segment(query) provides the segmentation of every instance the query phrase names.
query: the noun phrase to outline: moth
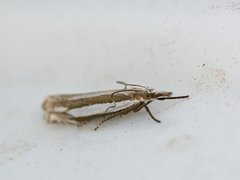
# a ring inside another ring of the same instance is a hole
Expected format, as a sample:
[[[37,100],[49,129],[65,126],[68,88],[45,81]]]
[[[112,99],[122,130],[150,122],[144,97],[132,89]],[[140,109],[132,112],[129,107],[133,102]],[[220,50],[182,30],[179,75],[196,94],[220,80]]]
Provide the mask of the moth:
[[[152,88],[145,86],[135,84],[131,84],[120,81],[117,81],[118,84],[124,85],[124,88],[122,89],[111,90],[87,93],[77,94],[70,94],[52,95],[47,97],[43,102],[42,107],[45,112],[45,118],[47,122],[54,123],[63,123],[74,124],[79,126],[83,125],[92,120],[99,118],[103,118],[103,120],[96,126],[95,131],[105,122],[117,116],[121,116],[132,112],[136,113],[142,109],[145,109],[152,119],[160,124],[161,121],[154,117],[150,110],[148,106],[151,103],[156,100],[161,101],[169,99],[179,99],[188,98],[188,95],[180,96],[172,96],[172,92],[160,92],[156,91]],[[77,109],[77,110],[88,107],[98,105],[107,105],[108,105],[106,109],[93,113],[85,115],[75,115],[70,112]]]

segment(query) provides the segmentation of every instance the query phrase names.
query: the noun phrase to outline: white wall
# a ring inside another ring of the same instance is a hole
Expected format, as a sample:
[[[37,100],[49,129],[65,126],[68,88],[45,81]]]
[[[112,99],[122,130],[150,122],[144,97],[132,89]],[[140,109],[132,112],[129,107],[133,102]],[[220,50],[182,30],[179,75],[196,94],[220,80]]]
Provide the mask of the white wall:
[[[238,114],[240,105],[240,24],[240,1],[209,0],[203,1],[180,1],[176,0],[166,1],[96,1],[24,1],[0,2],[0,175],[0,179],[41,179],[45,178],[60,179],[161,179],[239,179],[240,154],[239,131],[240,122]],[[116,79],[150,86],[156,89],[173,91],[175,95],[190,94],[190,99],[186,100],[156,102],[150,106],[154,115],[162,120],[161,124],[154,123],[144,111],[117,118],[105,124],[97,131],[93,130],[98,122],[92,122],[81,128],[65,125],[49,125],[42,119],[43,113],[40,107],[43,100],[47,94],[95,91],[122,87],[115,84]]]

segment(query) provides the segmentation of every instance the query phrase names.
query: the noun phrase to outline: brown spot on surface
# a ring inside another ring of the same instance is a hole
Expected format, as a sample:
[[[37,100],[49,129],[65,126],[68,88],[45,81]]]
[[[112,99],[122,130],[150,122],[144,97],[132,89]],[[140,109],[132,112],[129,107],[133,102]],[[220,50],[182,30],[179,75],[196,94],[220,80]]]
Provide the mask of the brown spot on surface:
[[[31,150],[31,149],[35,147],[35,145],[33,145],[26,143],[22,141],[17,141],[19,142],[7,143],[3,143],[5,142],[0,143],[0,148],[1,160],[0,165],[4,164],[7,161],[12,161],[16,159],[16,158],[20,156],[24,153]]]
[[[223,69],[218,68],[214,68],[210,66],[205,66],[202,70],[202,71],[198,78],[196,76],[195,84],[197,91],[200,92],[202,91],[210,93],[214,92],[222,88],[226,83],[226,79],[225,77],[226,75]]]
[[[168,140],[166,144],[166,148],[168,149],[165,149],[169,152],[178,152],[185,151],[190,148],[193,144],[194,143],[194,139],[191,135],[187,134],[183,134],[176,137],[173,137]]]

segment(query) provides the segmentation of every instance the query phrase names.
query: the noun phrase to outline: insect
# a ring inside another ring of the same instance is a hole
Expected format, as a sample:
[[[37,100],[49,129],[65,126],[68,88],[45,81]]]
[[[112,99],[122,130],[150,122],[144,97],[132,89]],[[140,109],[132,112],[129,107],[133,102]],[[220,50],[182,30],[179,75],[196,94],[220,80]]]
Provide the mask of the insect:
[[[65,123],[74,124],[80,126],[85,124],[93,119],[100,118],[104,119],[99,123],[95,129],[96,130],[105,122],[117,116],[120,116],[132,112],[136,113],[142,109],[145,109],[152,119],[160,124],[161,121],[155,118],[151,112],[148,106],[150,103],[156,100],[162,101],[168,99],[177,99],[188,98],[188,95],[182,96],[172,96],[172,92],[158,92],[153,89],[148,87],[135,84],[131,84],[120,81],[117,81],[118,84],[125,85],[123,89],[112,90],[96,92],[79,94],[68,94],[56,95],[48,96],[43,103],[42,107],[45,112],[45,119],[49,122]],[[106,109],[100,112],[90,114],[86,115],[82,115],[78,116],[71,114],[71,111],[75,109],[83,109],[81,108],[97,105],[102,105],[105,104],[110,104]]]

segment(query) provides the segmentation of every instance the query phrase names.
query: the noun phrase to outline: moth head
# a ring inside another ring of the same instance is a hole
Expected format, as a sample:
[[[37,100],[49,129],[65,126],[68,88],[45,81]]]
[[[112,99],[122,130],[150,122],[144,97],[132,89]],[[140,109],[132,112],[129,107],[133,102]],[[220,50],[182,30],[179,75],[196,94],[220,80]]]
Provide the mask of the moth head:
[[[170,92],[157,92],[153,90],[149,91],[148,90],[145,94],[145,99],[149,100],[153,100],[161,97],[169,97],[173,94]]]

